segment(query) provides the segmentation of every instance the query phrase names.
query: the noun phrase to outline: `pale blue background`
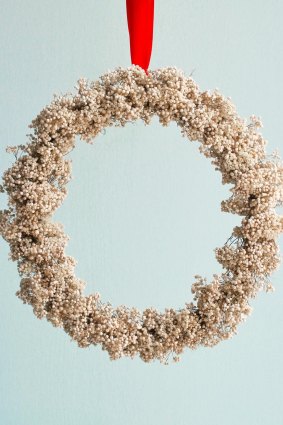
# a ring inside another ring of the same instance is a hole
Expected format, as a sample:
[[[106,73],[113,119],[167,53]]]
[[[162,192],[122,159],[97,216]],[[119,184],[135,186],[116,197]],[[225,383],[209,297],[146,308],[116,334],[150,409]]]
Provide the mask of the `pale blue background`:
[[[8,245],[1,239],[0,347],[0,423],[4,425],[150,425],[279,425],[283,423],[283,300],[282,269],[271,277],[277,292],[270,294],[261,293],[254,303],[255,311],[235,338],[212,349],[186,350],[180,363],[166,367],[158,363],[146,364],[137,358],[110,362],[106,353],[97,348],[79,349],[63,331],[35,318],[29,306],[25,306],[15,295],[19,282],[16,264],[8,261]],[[56,214],[71,237],[67,251],[78,260],[77,275],[88,282],[86,293],[98,291],[115,305],[123,303],[141,308],[152,305],[162,309],[166,306],[180,307],[191,298],[190,287],[195,273],[210,276],[221,269],[214,258],[213,249],[225,242],[239,218],[220,212],[220,201],[229,195],[228,187],[222,187],[220,176],[198,151],[197,145],[182,138],[175,124],[163,129],[156,119],[149,128],[140,123],[120,129],[110,128],[90,146],[80,141],[72,153],[74,178],[69,185],[69,197]],[[53,93],[72,92],[79,77],[94,79],[117,66],[130,66],[128,37],[124,0],[38,0],[1,0],[1,58],[1,164],[1,174],[14,160],[5,152],[5,145],[26,143],[29,123],[52,98]],[[226,0],[156,1],[154,44],[150,68],[174,65],[192,75],[203,90],[216,88],[232,98],[242,116],[261,115],[264,125],[263,134],[269,141],[268,150],[282,149],[283,82],[282,29],[283,3],[279,1]]]

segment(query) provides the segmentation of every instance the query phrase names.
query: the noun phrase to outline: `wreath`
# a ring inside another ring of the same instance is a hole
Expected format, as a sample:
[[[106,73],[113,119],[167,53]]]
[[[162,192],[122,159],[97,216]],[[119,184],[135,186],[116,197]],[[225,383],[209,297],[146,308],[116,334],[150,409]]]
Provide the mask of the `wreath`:
[[[44,317],[56,327],[62,327],[79,346],[99,345],[108,352],[112,360],[125,356],[139,356],[146,362],[156,359],[166,363],[171,353],[175,361],[186,347],[212,346],[235,335],[238,326],[251,312],[249,301],[261,290],[273,290],[268,276],[279,266],[280,256],[276,239],[283,230],[283,218],[277,214],[276,207],[283,204],[283,166],[278,154],[267,155],[265,151],[266,142],[258,130],[263,124],[253,115],[248,122],[238,116],[230,98],[223,97],[217,90],[201,92],[193,79],[173,66],[146,72],[141,67],[133,65],[125,69],[120,67],[103,75],[95,82],[79,79],[76,94],[55,95],[53,101],[40,112],[30,125],[33,130],[26,144],[6,149],[17,157],[15,163],[4,172],[2,190],[8,194],[8,207],[0,214],[0,233],[10,246],[10,258],[16,262],[21,279],[17,295],[23,302],[32,305],[34,314],[40,319]],[[124,126],[129,122],[141,119],[147,126],[155,115],[164,127],[174,120],[184,136],[200,143],[199,149],[222,175],[222,183],[231,185],[231,197],[221,203],[221,210],[243,216],[241,224],[233,229],[232,234],[223,247],[215,249],[216,258],[223,268],[223,273],[213,275],[212,282],[207,283],[205,278],[197,275],[192,286],[193,302],[186,302],[180,310],[169,308],[161,312],[149,307],[142,312],[134,308],[122,305],[115,308],[109,302],[103,302],[99,294],[83,296],[85,283],[74,275],[75,260],[64,252],[68,239],[61,224],[52,221],[52,215],[67,196],[67,184],[71,177],[71,160],[65,157],[74,149],[76,136],[89,143],[108,126]]]

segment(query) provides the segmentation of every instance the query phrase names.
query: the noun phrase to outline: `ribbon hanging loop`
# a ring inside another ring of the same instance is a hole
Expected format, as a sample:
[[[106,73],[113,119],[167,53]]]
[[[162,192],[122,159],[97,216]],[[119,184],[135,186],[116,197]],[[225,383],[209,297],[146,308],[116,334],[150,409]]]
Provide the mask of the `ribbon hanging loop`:
[[[131,61],[133,65],[138,65],[147,72],[149,66],[152,49],[153,32],[154,10],[154,0],[126,0],[127,16],[130,43]]]

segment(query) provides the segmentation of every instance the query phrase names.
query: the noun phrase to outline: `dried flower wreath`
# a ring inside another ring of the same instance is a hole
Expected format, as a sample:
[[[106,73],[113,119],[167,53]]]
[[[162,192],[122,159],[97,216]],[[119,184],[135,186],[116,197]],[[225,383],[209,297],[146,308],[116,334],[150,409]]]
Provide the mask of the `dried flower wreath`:
[[[0,213],[0,232],[10,246],[10,258],[17,263],[21,278],[20,289],[16,294],[25,303],[31,304],[38,319],[45,317],[55,326],[60,326],[82,347],[99,344],[108,352],[111,359],[138,355],[146,362],[156,359],[166,363],[171,354],[176,362],[185,347],[212,346],[236,333],[237,326],[252,311],[248,301],[260,290],[273,290],[268,277],[279,266],[280,256],[276,238],[283,230],[283,218],[277,214],[275,208],[283,203],[283,166],[277,153],[267,157],[265,150],[266,142],[256,129],[262,126],[258,119],[252,115],[249,124],[238,116],[230,98],[224,98],[217,90],[201,92],[193,79],[174,67],[162,68],[146,73],[138,66],[119,68],[100,77],[99,81],[78,80],[77,95],[55,96],[50,105],[44,108],[32,122],[30,128],[34,129],[27,144],[6,149],[16,155],[16,163],[4,173],[2,190],[8,194],[8,208]],[[222,184],[232,184],[231,197],[221,203],[221,210],[243,216],[241,225],[234,228],[231,236],[222,248],[215,249],[216,257],[225,270],[219,275],[215,275],[209,284],[200,276],[196,276],[192,289],[195,301],[186,303],[183,309],[176,310],[169,308],[162,313],[150,307],[142,312],[122,305],[116,308],[101,301],[99,294],[83,296],[84,282],[74,275],[75,260],[64,252],[68,237],[64,234],[62,225],[51,221],[51,217],[67,195],[66,185],[71,176],[71,161],[64,157],[74,148],[76,135],[90,143],[105,127],[122,126],[131,121],[142,119],[147,126],[154,115],[158,116],[161,124],[166,127],[171,120],[180,126],[182,135],[200,143],[200,150],[222,174]]]

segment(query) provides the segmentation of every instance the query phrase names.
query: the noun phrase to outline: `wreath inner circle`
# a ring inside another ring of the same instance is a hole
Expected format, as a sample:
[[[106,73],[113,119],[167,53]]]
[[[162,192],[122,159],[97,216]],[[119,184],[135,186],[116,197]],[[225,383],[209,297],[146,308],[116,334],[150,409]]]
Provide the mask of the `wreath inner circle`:
[[[238,326],[251,312],[249,301],[261,290],[273,290],[268,276],[280,265],[280,255],[276,239],[283,230],[283,218],[275,211],[283,202],[283,166],[278,154],[267,155],[265,151],[266,142],[258,130],[262,125],[258,118],[251,116],[249,122],[239,117],[230,98],[225,98],[217,90],[201,92],[194,80],[175,67],[162,68],[145,73],[138,65],[124,69],[120,67],[103,75],[95,82],[79,79],[76,95],[69,93],[54,97],[53,101],[40,112],[30,125],[33,131],[27,144],[7,148],[16,158],[15,164],[4,173],[2,190],[8,194],[8,208],[0,212],[0,233],[10,246],[10,258],[17,263],[21,281],[17,295],[25,303],[30,303],[37,318],[45,318],[55,326],[62,327],[80,346],[99,345],[108,352],[112,360],[125,356],[133,357],[138,355],[146,362],[156,359],[166,363],[171,353],[175,361],[186,347],[212,346],[235,335]],[[241,225],[234,228],[232,234],[223,247],[215,249],[216,260],[223,266],[223,273],[213,275],[213,282],[207,283],[205,278],[197,275],[192,286],[194,300],[178,310],[167,308],[162,313],[150,307],[141,312],[135,308],[122,305],[115,308],[109,303],[102,301],[98,293],[87,296],[82,295],[85,283],[74,275],[75,260],[64,252],[68,239],[61,224],[52,221],[52,215],[67,196],[67,184],[71,177],[71,161],[65,157],[75,146],[76,136],[89,143],[108,126],[125,126],[128,122],[140,119],[148,126],[153,116],[157,116],[164,127],[174,120],[184,136],[191,141],[199,141],[199,151],[210,159],[216,170],[221,172],[223,184],[232,184],[231,197],[221,203],[221,210],[243,216]]]

